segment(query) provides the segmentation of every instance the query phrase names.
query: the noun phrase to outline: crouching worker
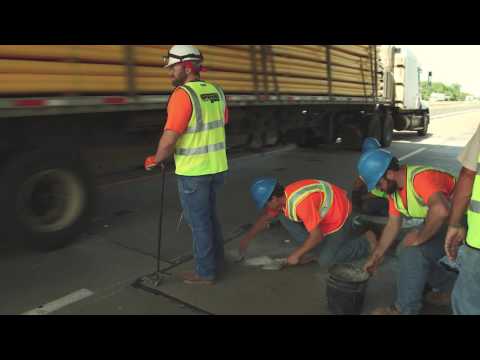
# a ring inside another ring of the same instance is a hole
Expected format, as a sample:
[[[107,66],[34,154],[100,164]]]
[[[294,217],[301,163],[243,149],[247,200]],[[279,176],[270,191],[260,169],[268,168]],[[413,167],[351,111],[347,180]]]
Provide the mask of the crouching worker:
[[[357,177],[353,185],[352,192],[352,203],[354,212],[365,215],[388,217],[388,202],[386,193],[376,188],[370,191],[367,190],[367,187],[361,177]],[[369,137],[364,140],[362,147],[362,152],[363,154],[369,151],[381,148],[381,145],[376,138]]]
[[[399,166],[398,159],[392,156],[389,152],[380,149],[362,154],[358,164],[358,172],[367,185],[369,192],[376,187],[389,194],[389,216],[387,224],[383,231],[378,245],[364,267],[367,272],[374,273],[380,264],[386,252],[395,241],[401,227],[402,217],[419,218],[424,219],[424,223],[414,228],[407,233],[402,242],[397,248],[399,267],[397,275],[397,297],[395,303],[390,307],[376,309],[373,314],[383,315],[418,314],[422,307],[424,289],[428,283],[435,290],[426,294],[425,301],[437,305],[445,305],[449,299],[448,291],[453,281],[452,276],[437,262],[446,254],[442,243],[446,233],[446,221],[449,215],[450,199],[455,187],[455,177],[445,171],[424,166]]]
[[[253,183],[251,187],[251,194],[258,209],[262,210],[262,213],[253,226],[240,241],[240,253],[244,255],[250,242],[259,232],[266,228],[270,221],[277,218],[299,246],[288,256],[287,261],[289,265],[296,265],[308,262],[313,258],[321,265],[327,266],[336,263],[352,261],[369,255],[375,245],[364,236],[353,238],[350,233],[351,227],[350,219],[351,204],[344,190],[323,180],[310,179],[297,181],[285,187],[273,178],[261,178]]]

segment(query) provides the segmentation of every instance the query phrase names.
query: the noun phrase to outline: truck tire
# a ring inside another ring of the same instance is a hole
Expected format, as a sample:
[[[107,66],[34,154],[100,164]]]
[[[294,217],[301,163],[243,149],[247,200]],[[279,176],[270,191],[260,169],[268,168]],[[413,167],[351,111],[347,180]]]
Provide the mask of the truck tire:
[[[342,147],[352,150],[356,151],[360,151],[362,147],[362,144],[364,136],[362,131],[360,127],[356,124],[344,124],[339,130],[339,134],[342,139]]]
[[[394,122],[392,115],[390,113],[386,113],[383,119],[382,123],[382,136],[380,142],[383,148],[384,147],[389,147],[391,144],[393,140],[393,136]]]
[[[92,175],[79,155],[75,151],[35,151],[22,154],[11,159],[2,171],[2,181],[3,185],[0,190],[0,199],[2,206],[0,212],[7,236],[10,241],[21,242],[36,250],[47,251],[58,249],[70,244],[79,234],[85,230],[94,207],[95,189]]]
[[[424,115],[424,128],[422,130],[418,130],[417,132],[418,136],[419,136],[423,137],[427,135],[428,131],[429,122],[430,122],[428,113],[427,115]]]
[[[296,133],[295,142],[298,147],[302,148],[306,148],[313,147],[315,144],[314,138],[313,138],[311,130],[307,129],[300,129],[296,131]]]
[[[380,141],[382,140],[382,120],[381,122],[380,117],[378,114],[374,114],[370,116],[368,120],[366,136],[368,137],[372,137]]]

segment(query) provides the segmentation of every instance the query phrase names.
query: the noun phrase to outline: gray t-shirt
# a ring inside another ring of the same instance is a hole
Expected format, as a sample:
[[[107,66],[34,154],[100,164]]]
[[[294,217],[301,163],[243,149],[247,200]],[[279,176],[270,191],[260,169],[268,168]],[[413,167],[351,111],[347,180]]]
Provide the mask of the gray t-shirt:
[[[464,167],[472,171],[477,171],[477,164],[479,156],[480,150],[480,124],[475,133],[457,159],[462,165]]]

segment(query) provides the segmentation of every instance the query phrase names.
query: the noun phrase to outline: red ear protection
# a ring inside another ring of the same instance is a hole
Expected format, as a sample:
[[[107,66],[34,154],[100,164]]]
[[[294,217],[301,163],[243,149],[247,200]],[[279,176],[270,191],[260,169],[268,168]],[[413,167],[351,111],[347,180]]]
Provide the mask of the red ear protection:
[[[186,69],[189,69],[196,72],[203,72],[207,71],[205,67],[201,65],[200,66],[196,66],[190,61],[184,61],[186,62],[182,62],[182,63]]]

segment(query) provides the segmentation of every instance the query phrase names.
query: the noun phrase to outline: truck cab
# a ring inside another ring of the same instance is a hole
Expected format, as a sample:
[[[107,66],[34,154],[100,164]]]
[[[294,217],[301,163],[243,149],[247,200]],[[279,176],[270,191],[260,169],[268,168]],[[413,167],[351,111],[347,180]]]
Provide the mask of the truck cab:
[[[384,70],[383,96],[394,104],[394,109],[393,115],[394,121],[394,129],[398,131],[407,130],[417,131],[420,136],[424,136],[427,134],[429,121],[429,109],[427,103],[421,100],[421,87],[420,78],[421,70],[416,57],[408,48],[388,45],[389,46],[382,46],[379,59],[383,66]]]

